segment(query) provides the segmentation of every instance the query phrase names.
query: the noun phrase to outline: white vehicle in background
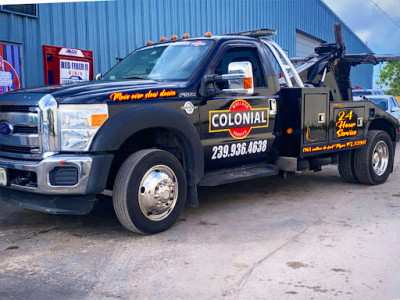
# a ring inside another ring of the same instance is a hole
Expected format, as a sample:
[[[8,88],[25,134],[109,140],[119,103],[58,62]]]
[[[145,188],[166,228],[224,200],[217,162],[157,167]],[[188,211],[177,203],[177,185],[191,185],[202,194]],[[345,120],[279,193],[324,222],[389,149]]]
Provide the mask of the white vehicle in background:
[[[388,95],[373,95],[371,96],[364,96],[364,98],[360,97],[354,97],[353,100],[355,101],[368,100],[372,102],[376,105],[390,114],[396,118],[400,121],[400,107],[397,101],[394,96]],[[355,98],[360,98],[358,99]]]
[[[367,89],[357,88],[356,86],[356,88],[352,90],[353,100],[356,101],[362,100],[364,96],[368,98],[368,96],[385,95],[385,93],[380,89]]]

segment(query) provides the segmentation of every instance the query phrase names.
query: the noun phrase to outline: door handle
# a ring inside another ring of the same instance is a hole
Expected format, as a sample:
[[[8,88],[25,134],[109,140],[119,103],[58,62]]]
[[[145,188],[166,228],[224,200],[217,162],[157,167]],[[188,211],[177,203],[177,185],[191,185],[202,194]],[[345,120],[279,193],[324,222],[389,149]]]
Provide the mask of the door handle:
[[[325,113],[319,113],[318,116],[318,123],[325,123]]]
[[[270,115],[276,115],[277,113],[277,104],[276,99],[269,99],[269,111]]]

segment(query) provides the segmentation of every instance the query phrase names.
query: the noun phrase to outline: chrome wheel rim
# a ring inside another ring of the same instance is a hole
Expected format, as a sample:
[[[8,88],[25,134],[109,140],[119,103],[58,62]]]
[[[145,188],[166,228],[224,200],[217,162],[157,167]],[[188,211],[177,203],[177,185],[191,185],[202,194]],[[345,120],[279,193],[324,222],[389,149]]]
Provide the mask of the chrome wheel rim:
[[[173,210],[176,204],[178,195],[178,182],[175,174],[168,166],[162,165],[156,165],[147,171],[143,177],[140,184],[138,194],[138,200],[141,211],[147,218],[153,221],[160,221],[168,217]]]
[[[384,174],[388,166],[389,160],[389,150],[387,144],[383,141],[379,141],[374,148],[372,156],[372,163],[373,169],[376,175],[380,176]]]

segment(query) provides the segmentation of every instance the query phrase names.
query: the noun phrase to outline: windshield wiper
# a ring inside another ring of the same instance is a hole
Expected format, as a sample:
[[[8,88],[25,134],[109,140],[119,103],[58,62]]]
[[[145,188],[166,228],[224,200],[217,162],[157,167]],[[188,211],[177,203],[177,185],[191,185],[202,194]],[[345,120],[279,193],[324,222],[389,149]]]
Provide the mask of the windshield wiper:
[[[122,78],[127,79],[143,79],[147,80],[149,78],[137,76],[127,76]]]

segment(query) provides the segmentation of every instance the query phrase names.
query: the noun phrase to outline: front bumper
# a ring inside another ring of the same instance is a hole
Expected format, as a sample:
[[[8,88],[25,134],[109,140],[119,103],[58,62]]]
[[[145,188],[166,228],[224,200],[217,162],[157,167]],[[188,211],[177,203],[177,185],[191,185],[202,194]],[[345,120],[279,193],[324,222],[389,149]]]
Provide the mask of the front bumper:
[[[5,158],[0,158],[0,167],[5,168],[8,172],[9,186],[0,188],[0,199],[7,202],[30,209],[54,213],[70,213],[81,214],[88,213],[94,205],[82,204],[86,201],[92,203],[94,202],[95,195],[100,193],[105,189],[108,176],[113,157],[113,154],[89,155],[85,155],[55,155],[39,161],[24,161]],[[55,168],[61,167],[73,167],[77,169],[77,182],[73,185],[51,185],[50,174]],[[26,184],[26,181],[17,180],[16,174],[26,174],[31,178],[36,178],[33,183]],[[79,207],[81,202],[83,207]]]
[[[74,195],[70,196],[62,195],[51,195],[33,194],[29,195],[28,193],[5,188],[0,188],[0,199],[12,205],[36,211],[54,214],[81,215],[88,214],[93,208],[95,201],[95,195]]]

